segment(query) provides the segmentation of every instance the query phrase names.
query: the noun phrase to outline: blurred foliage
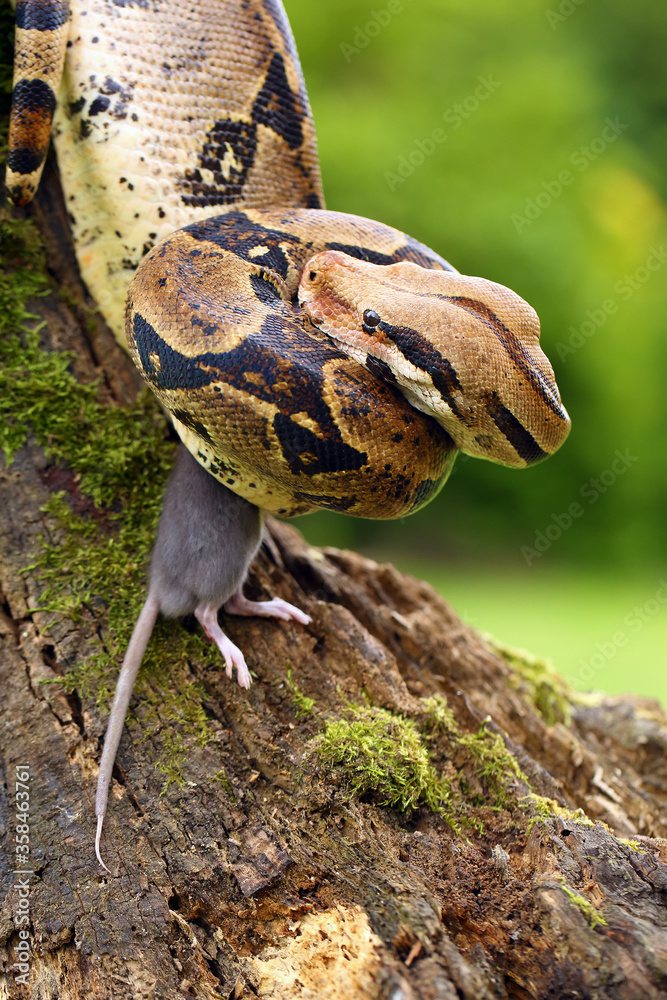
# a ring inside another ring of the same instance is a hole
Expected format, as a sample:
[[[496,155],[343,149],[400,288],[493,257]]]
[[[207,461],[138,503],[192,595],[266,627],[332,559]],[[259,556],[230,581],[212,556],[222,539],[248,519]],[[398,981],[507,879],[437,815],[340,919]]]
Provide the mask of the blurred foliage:
[[[315,116],[328,207],[375,218],[409,232],[445,256],[462,272],[481,275],[513,287],[537,309],[542,321],[542,339],[573,422],[571,437],[557,455],[536,468],[520,472],[461,457],[447,486],[429,508],[400,523],[362,522],[323,513],[301,520],[300,527],[315,541],[356,546],[381,544],[422,556],[495,557],[509,565],[526,566],[521,550],[575,501],[585,510],[550,550],[548,559],[620,567],[656,561],[666,542],[667,418],[665,318],[667,314],[665,176],[661,168],[667,157],[666,74],[667,17],[660,1],[588,0],[473,0],[379,0],[375,6],[352,0],[314,6],[304,0],[286,0]],[[400,163],[431,137],[435,128],[446,134],[405,180],[388,182]],[[608,485],[617,448],[636,459]],[[561,171],[569,171],[573,181],[558,188]]]

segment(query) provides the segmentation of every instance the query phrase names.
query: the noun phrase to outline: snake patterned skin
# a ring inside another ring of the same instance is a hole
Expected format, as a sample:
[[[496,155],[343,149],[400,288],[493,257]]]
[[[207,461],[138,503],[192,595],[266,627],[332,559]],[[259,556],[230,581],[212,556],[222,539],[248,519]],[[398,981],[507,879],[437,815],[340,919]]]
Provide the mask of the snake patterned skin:
[[[323,199],[313,122],[292,35],[280,3],[267,0],[63,0],[17,0],[13,109],[10,119],[7,189],[14,203],[25,204],[32,198],[40,177],[51,128],[79,266],[84,281],[118,339],[124,343],[124,312],[127,290],[139,261],[159,240],[181,226],[200,220],[233,205],[263,208],[296,206],[322,207]]]
[[[50,120],[82,276],[119,339],[123,339],[123,306],[132,275],[125,322],[128,349],[144,377],[170,412],[185,446],[222,482],[263,509],[288,517],[322,507],[366,517],[401,517],[428,503],[445,482],[458,450],[510,466],[528,466],[557,450],[571,428],[548,361],[539,346],[539,321],[530,306],[509,290],[485,279],[462,276],[433,251],[381,223],[324,210],[313,123],[289,25],[278,0],[86,0],[68,5],[57,0],[18,0],[16,69],[7,187],[16,202],[29,201],[39,178]],[[64,57],[63,83],[56,103],[58,67]]]

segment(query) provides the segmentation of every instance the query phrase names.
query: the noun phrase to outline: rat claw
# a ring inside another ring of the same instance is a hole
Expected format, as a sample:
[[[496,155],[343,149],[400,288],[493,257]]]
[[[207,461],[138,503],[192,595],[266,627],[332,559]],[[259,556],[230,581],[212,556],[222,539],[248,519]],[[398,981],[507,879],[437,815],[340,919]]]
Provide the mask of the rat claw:
[[[233,673],[233,667],[236,667],[237,675],[237,680],[240,687],[247,689],[251,686],[252,680],[243,654],[226,636],[224,637],[229,645],[229,651],[226,657],[227,669],[227,676],[231,678]]]
[[[279,598],[261,602],[248,600],[239,589],[224,605],[225,613],[249,616],[261,616],[278,618],[285,621],[294,620],[302,624],[310,624],[311,618],[295,606]]]
[[[208,636],[218,647],[225,661],[227,677],[231,678],[236,667],[238,684],[243,688],[249,688],[252,682],[250,674],[242,652],[222,631],[217,619],[218,609],[208,605],[201,605],[195,609],[195,614]],[[310,623],[311,618],[295,606],[279,598],[261,602],[247,600],[239,588],[224,604],[225,613],[247,616],[257,616],[272,617],[287,621],[294,620],[305,625]]]
[[[252,678],[244,660],[243,668],[237,667],[237,679],[239,686],[245,689],[249,689],[252,683]]]
[[[226,666],[226,673],[230,680],[233,676],[233,669],[236,668],[238,684],[243,688],[247,689],[251,686],[252,680],[242,651],[224,634],[217,620],[217,609],[203,605],[195,609],[195,615],[204,629],[207,635],[218,647],[224,659]]]

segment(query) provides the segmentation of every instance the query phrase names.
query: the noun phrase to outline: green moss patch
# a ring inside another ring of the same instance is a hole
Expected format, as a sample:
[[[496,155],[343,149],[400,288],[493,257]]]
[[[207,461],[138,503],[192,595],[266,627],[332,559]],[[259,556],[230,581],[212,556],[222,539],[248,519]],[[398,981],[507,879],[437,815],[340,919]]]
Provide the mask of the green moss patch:
[[[428,750],[414,722],[384,709],[350,705],[347,711],[349,718],[328,721],[324,733],[312,742],[310,756],[316,758],[325,771],[336,775],[345,785],[347,797],[369,795],[380,805],[394,807],[404,812],[425,805],[434,812],[446,815],[451,794],[450,784],[437,774],[431,763]]]
[[[534,826],[538,823],[559,818],[568,823],[577,823],[593,827],[593,822],[582,809],[572,810],[559,804],[555,800],[532,793],[522,798],[519,804],[521,808],[533,814],[529,820],[527,833],[530,833]]]
[[[567,897],[571,905],[581,911],[592,929],[599,925],[603,926],[607,926],[607,922],[601,914],[597,911],[586,897],[576,893],[566,882],[564,876],[557,876],[558,881],[562,890]]]
[[[483,815],[478,809],[511,809],[517,794],[531,787],[516,759],[506,746],[502,736],[489,731],[485,722],[476,732],[463,735],[444,696],[436,695],[419,701],[422,709],[416,721],[380,708],[348,704],[343,718],[328,721],[322,734],[310,743],[303,763],[316,762],[321,774],[343,787],[345,799],[368,796],[381,806],[390,806],[404,812],[424,807],[441,816],[458,834],[465,828],[483,833]]]
[[[487,645],[502,657],[516,676],[516,686],[527,686],[529,695],[535,706],[549,726],[559,721],[569,726],[572,703],[577,700],[576,694],[566,681],[554,669],[550,662],[525,651],[507,645],[485,633],[484,638]]]
[[[423,724],[424,728],[429,734],[444,733],[446,737],[456,740],[460,733],[453,711],[449,706],[446,698],[439,694],[420,699],[425,719]]]
[[[306,716],[312,714],[316,703],[315,699],[304,695],[296,683],[293,678],[291,667],[289,666],[286,677],[287,685],[291,693],[296,712],[298,716]]]
[[[508,808],[511,803],[511,791],[514,784],[518,781],[531,788],[530,783],[525,775],[521,770],[515,757],[507,748],[501,735],[490,732],[487,728],[485,721],[476,732],[459,736],[457,744],[468,756],[478,778],[484,787],[485,795],[483,799],[479,796],[473,796],[473,801],[479,804],[487,803],[487,797],[491,797],[495,808]]]
[[[221,785],[228,797],[232,805],[235,805],[237,801],[237,797],[233,785],[223,768],[222,770],[217,771],[211,780]]]
[[[41,446],[49,460],[48,481],[66,487],[52,495],[45,508],[51,519],[50,537],[43,540],[43,550],[30,568],[43,585],[40,608],[77,622],[91,615],[103,630],[98,652],[74,666],[62,683],[105,705],[115,686],[116,676],[146,592],[146,570],[158,519],[163,489],[175,449],[155,399],[146,391],[132,406],[109,406],[101,397],[97,384],[81,385],[72,374],[72,355],[42,349],[41,326],[30,308],[30,301],[50,291],[39,235],[30,220],[15,219],[5,211],[0,212],[2,255],[0,274],[0,446],[7,465],[29,438]],[[139,711],[149,730],[157,731],[165,720],[177,720],[202,743],[211,738],[199,686],[188,681],[188,660],[209,658],[218,662],[219,654],[198,635],[189,635],[178,623],[159,621],[145,657],[137,690],[143,699]],[[166,768],[182,759],[165,744]]]
[[[640,843],[636,840],[628,838],[617,838],[619,842],[625,845],[625,846],[638,853],[644,854],[647,853]]]

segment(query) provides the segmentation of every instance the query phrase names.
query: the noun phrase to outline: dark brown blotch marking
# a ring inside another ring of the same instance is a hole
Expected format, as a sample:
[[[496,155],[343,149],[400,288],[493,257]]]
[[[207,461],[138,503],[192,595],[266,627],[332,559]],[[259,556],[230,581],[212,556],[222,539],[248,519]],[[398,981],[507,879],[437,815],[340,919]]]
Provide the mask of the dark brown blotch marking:
[[[383,360],[369,354],[366,359],[366,367],[371,373],[384,382],[396,383],[397,379],[394,373],[388,364]]]
[[[88,112],[88,118],[93,117],[102,112],[106,111],[110,104],[110,100],[108,96],[98,95],[93,101]]]
[[[443,484],[443,478],[438,480],[426,479],[420,482],[415,489],[409,513],[413,513],[430,501],[437,493]],[[444,475],[448,476],[451,469],[451,464]]]
[[[252,221],[244,212],[232,211],[222,216],[219,216],[189,225],[182,230],[196,240],[210,242],[238,256],[248,262],[278,273],[283,280],[287,278],[289,267],[288,256],[280,244],[300,249],[303,245],[299,237],[286,231],[270,229]],[[268,252],[258,256],[251,256],[251,251],[264,244],[269,247]]]
[[[43,31],[55,31],[69,20],[69,4],[60,0],[18,0],[16,7],[16,28]]]
[[[463,391],[456,371],[449,360],[442,355],[429,340],[414,329],[401,327],[395,327],[381,320],[376,328],[394,343],[408,362],[429,375],[434,386],[455,415],[464,422],[464,417],[454,397],[454,393]]]
[[[211,445],[214,445],[208,431],[204,424],[194,418],[192,414],[188,411],[180,409],[173,409],[172,412],[174,417],[194,432],[201,438],[206,441]]]
[[[291,150],[297,149],[303,144],[302,111],[297,105],[297,98],[291,90],[286,75],[284,59],[281,53],[276,52],[273,56],[267,72],[264,84],[258,94],[252,109],[252,120],[269,128],[283,138]]]
[[[81,96],[78,100],[69,102],[68,106],[68,110],[71,117],[81,113],[81,112],[85,106],[86,100],[84,96]]]
[[[240,199],[249,171],[253,164],[257,146],[256,127],[254,123],[228,119],[219,119],[208,132],[198,157],[199,169],[187,169],[179,185],[183,192],[181,199],[185,205],[214,207],[230,204]],[[234,160],[240,167],[227,165],[227,178],[222,170],[223,162],[228,155],[231,148]],[[213,183],[204,182],[200,169],[210,170],[213,175]]]
[[[269,16],[280,33],[286,49],[291,54],[293,50],[293,44],[288,25],[287,25],[282,8],[275,0],[264,0],[262,5]]]
[[[14,90],[10,123],[8,168],[18,174],[30,174],[42,164],[46,155],[50,136],[51,124],[56,102],[55,96],[50,86],[41,80],[21,80]]]
[[[266,304],[272,304],[281,299],[281,295],[265,274],[252,274],[250,277],[250,283],[254,294],[259,301]]]
[[[486,409],[498,428],[504,435],[520,457],[529,465],[535,464],[545,458],[547,454],[537,443],[530,433],[502,402],[497,394],[493,391],[485,401]]]
[[[365,246],[354,244],[345,244],[333,241],[326,244],[325,249],[339,251],[361,261],[379,265],[389,265],[405,261],[413,262],[428,269],[454,270],[451,265],[428,248],[408,237],[406,242],[391,253],[384,253]]]
[[[313,494],[302,491],[294,491],[292,494],[294,501],[298,503],[306,503],[321,508],[343,513],[350,511],[354,513],[352,509],[358,505],[359,499],[356,495],[351,496],[335,497],[333,495]]]

